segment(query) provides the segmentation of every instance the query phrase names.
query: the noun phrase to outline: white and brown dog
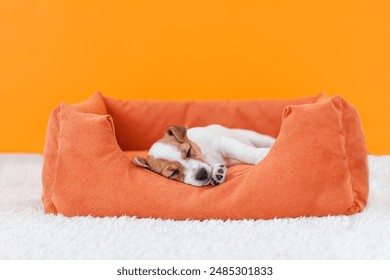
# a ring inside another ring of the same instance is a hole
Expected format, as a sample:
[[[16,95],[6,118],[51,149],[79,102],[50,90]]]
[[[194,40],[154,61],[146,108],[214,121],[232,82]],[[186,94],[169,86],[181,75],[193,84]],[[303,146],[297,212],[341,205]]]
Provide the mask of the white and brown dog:
[[[210,184],[215,186],[221,184],[226,179],[227,167],[238,163],[257,164],[264,158],[276,139],[272,137],[248,130],[240,129],[229,129],[220,125],[210,125],[205,127],[196,127],[188,129],[184,126],[169,126],[164,137],[152,145],[150,150],[146,159],[139,157],[133,158],[133,163],[137,166],[148,169],[167,178],[176,180],[196,186],[202,186]]]

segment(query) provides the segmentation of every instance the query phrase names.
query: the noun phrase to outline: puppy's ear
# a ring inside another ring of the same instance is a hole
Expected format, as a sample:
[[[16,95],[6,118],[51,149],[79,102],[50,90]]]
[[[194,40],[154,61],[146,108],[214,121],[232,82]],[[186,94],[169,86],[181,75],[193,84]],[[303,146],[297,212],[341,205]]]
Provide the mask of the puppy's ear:
[[[135,165],[142,168],[149,169],[150,171],[150,167],[147,163],[146,159],[145,159],[141,157],[134,157],[132,161],[134,165]]]
[[[166,131],[167,131],[167,134],[173,136],[177,139],[178,142],[182,143],[186,140],[187,136],[187,128],[184,126],[178,125],[176,126],[169,126]]]

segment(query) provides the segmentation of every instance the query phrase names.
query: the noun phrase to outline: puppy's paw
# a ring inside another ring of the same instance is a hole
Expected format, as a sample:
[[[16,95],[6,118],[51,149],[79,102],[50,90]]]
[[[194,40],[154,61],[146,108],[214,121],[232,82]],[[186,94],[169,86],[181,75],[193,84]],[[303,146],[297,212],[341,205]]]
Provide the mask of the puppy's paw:
[[[215,186],[216,186],[224,182],[227,174],[227,167],[223,164],[215,164],[213,167],[212,172],[211,179],[210,183]]]

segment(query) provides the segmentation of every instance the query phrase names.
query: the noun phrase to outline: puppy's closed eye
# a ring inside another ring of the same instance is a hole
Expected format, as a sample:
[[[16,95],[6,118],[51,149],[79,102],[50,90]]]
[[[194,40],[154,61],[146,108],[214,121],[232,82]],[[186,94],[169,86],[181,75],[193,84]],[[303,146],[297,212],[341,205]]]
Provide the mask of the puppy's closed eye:
[[[174,170],[170,176],[167,178],[171,178],[175,176],[179,175],[180,171],[177,169],[175,170]]]

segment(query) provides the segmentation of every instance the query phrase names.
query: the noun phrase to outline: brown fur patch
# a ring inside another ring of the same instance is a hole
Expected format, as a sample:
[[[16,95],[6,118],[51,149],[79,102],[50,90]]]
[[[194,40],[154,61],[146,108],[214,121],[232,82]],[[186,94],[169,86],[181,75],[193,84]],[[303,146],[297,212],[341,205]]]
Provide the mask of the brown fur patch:
[[[195,143],[188,139],[186,135],[185,136],[182,140],[184,142],[179,142],[175,136],[168,133],[166,133],[164,137],[158,141],[156,142],[159,142],[169,144],[177,148],[182,154],[182,159],[186,159],[187,158],[187,154],[190,148],[191,148],[191,158],[205,162],[205,160],[204,156],[201,151],[200,147]]]
[[[152,156],[148,156],[146,160],[147,163],[151,170],[152,171],[158,174],[168,178],[184,182],[185,173],[184,175],[185,168],[178,162],[176,161],[171,161],[163,159],[156,159]],[[177,170],[178,170],[178,174],[177,174],[173,176],[171,175]]]

